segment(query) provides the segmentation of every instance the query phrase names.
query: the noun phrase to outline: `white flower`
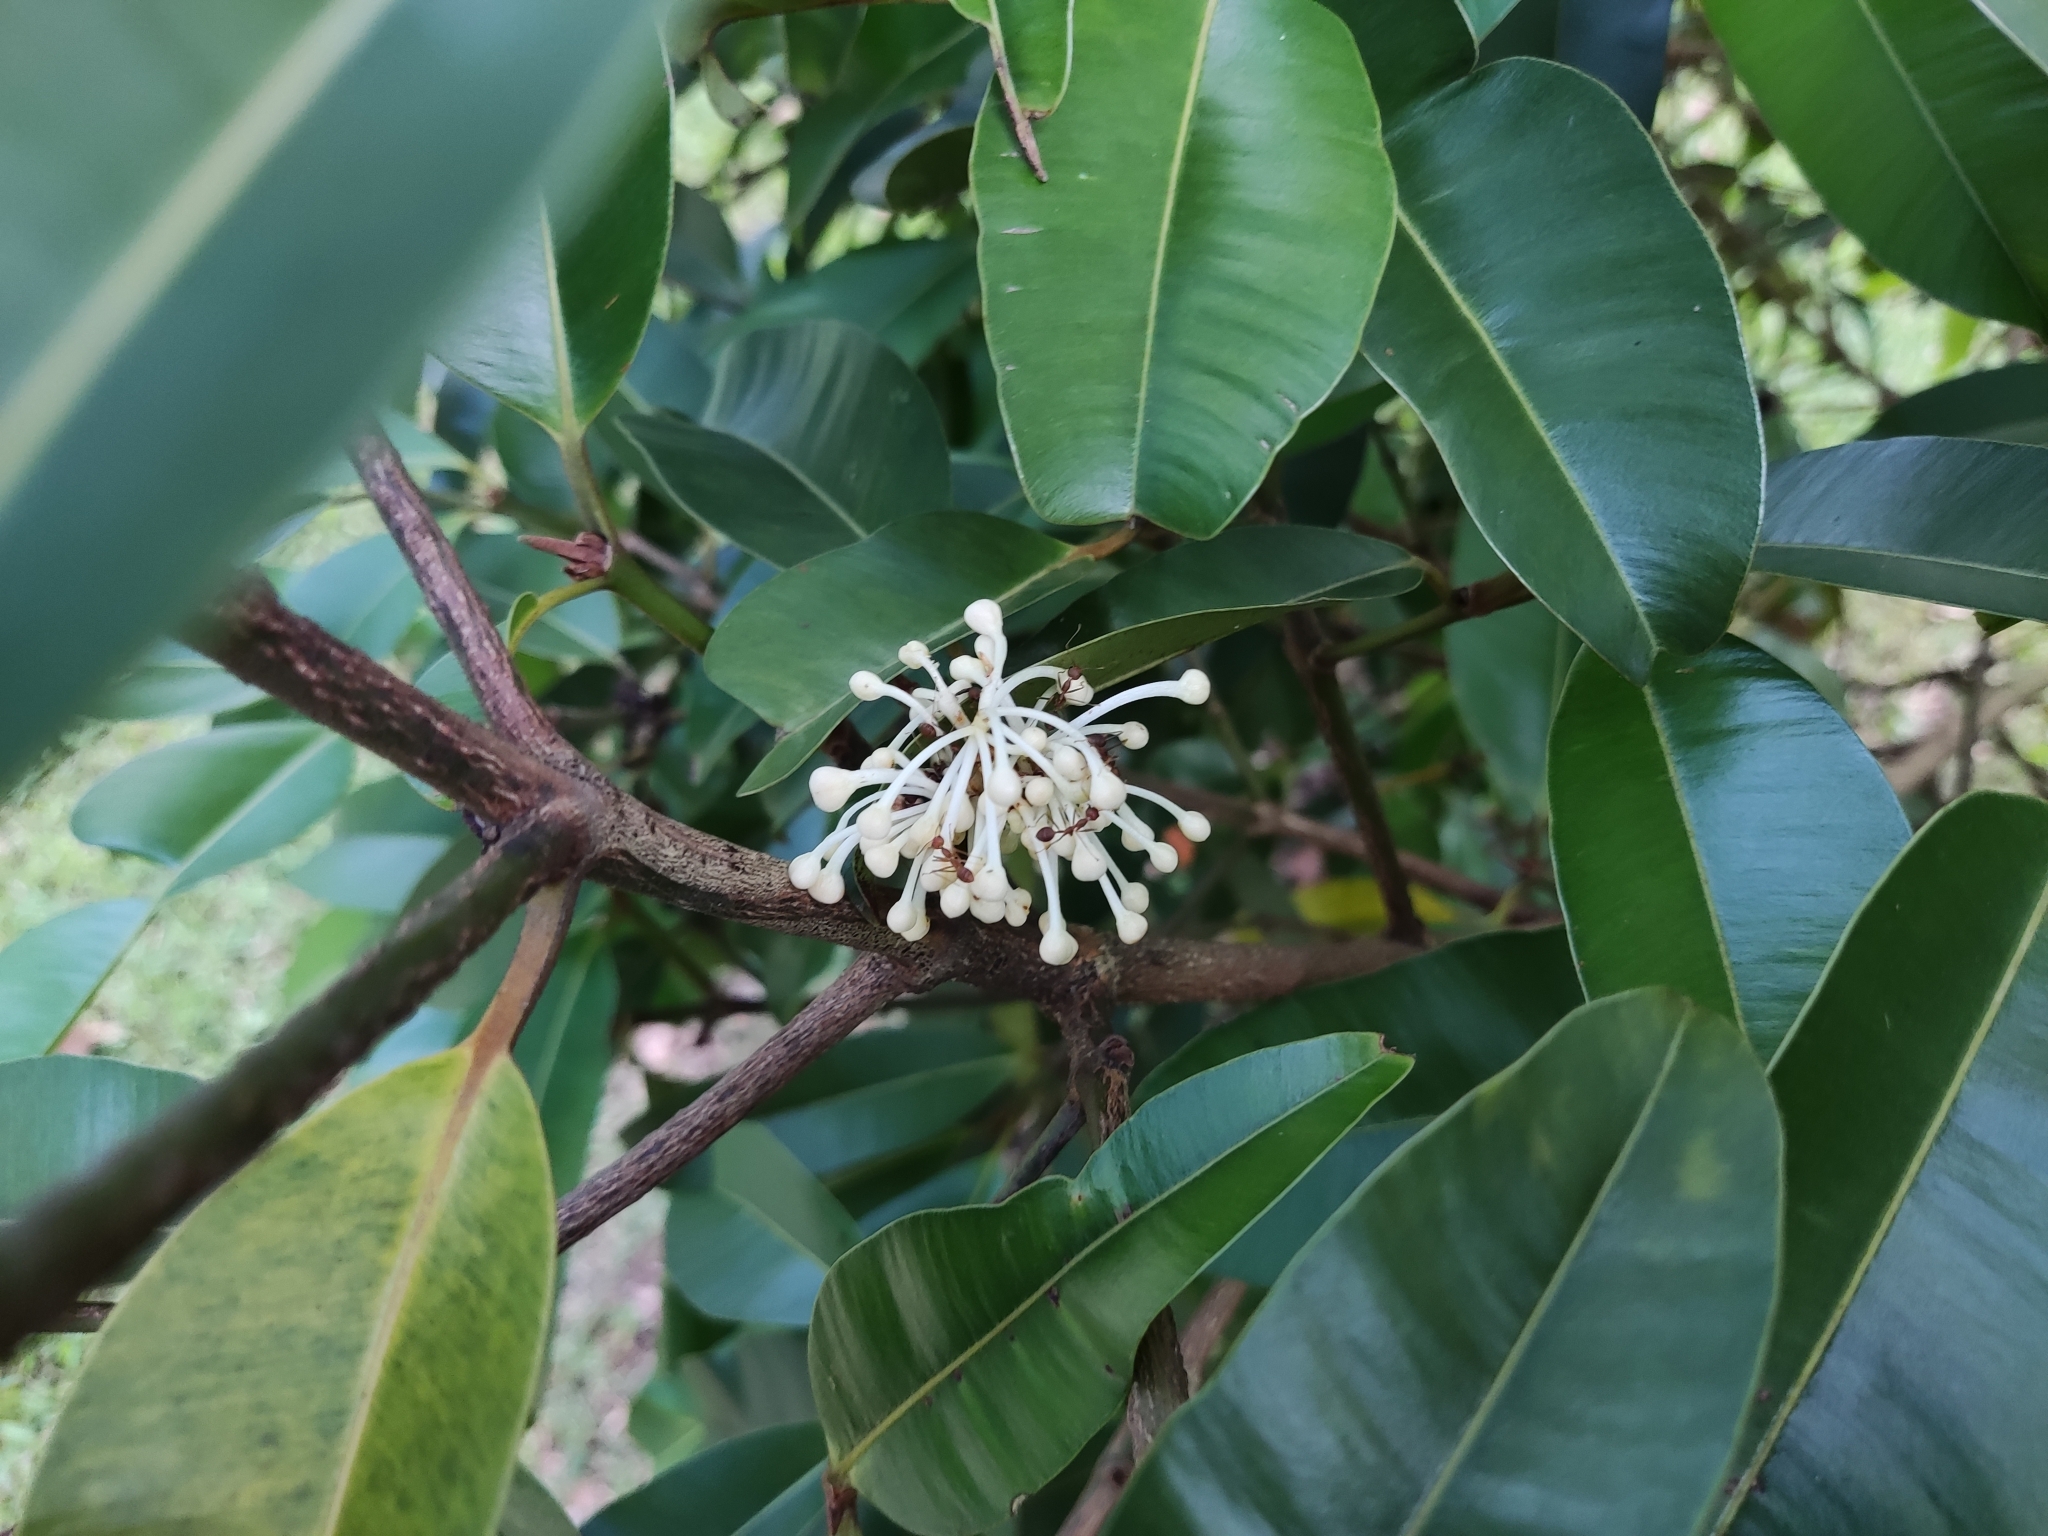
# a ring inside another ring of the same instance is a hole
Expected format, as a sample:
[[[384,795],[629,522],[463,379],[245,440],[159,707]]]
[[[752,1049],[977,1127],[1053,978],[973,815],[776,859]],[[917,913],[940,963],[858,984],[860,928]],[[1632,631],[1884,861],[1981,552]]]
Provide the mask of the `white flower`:
[[[911,640],[898,653],[904,667],[928,675],[931,686],[897,687],[869,671],[853,673],[849,686],[859,700],[891,698],[907,706],[909,718],[893,740],[854,770],[822,765],[809,778],[813,802],[838,820],[816,848],[790,862],[791,882],[825,905],[844,899],[843,865],[857,847],[872,873],[885,879],[907,860],[902,894],[886,915],[893,930],[915,940],[929,931],[928,897],[936,894],[943,914],[1021,926],[1030,914],[1032,894],[1010,883],[1002,857],[1021,845],[1038,867],[1048,908],[1040,918],[1042,960],[1058,966],[1072,960],[1078,947],[1060,912],[1058,866],[1065,859],[1078,879],[1099,884],[1109,903],[1120,940],[1135,944],[1146,932],[1149,891],[1119,870],[1103,839],[1114,826],[1125,849],[1145,852],[1159,871],[1173,871],[1179,858],[1132,810],[1133,796],[1162,806],[1191,842],[1210,835],[1208,820],[1122,779],[1107,752],[1112,739],[1131,750],[1144,746],[1148,732],[1137,722],[1107,723],[1104,718],[1129,701],[1164,696],[1199,705],[1210,694],[1207,676],[1192,669],[1173,681],[1139,685],[1091,707],[1093,692],[1079,670],[1036,665],[1005,676],[1007,648],[1000,605],[986,598],[969,605],[963,616],[976,636],[972,656],[956,657],[943,675],[926,645]],[[1046,685],[1036,705],[1019,702],[1016,690],[1032,682]]]

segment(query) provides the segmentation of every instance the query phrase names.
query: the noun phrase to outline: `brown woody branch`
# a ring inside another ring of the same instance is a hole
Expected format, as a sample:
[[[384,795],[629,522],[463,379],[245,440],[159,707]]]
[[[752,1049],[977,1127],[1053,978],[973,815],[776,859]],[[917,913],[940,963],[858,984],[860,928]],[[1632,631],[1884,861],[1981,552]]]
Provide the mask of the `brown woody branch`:
[[[567,1193],[558,1204],[558,1246],[564,1250],[654,1189],[745,1117],[753,1107],[788,1083],[799,1071],[906,990],[919,985],[916,971],[894,959],[869,953],[856,959],[778,1032],[697,1099],[635,1145],[630,1151]]]
[[[382,517],[490,721],[509,738],[532,747],[554,742],[556,734],[526,689],[486,607],[460,567],[456,554],[393,446],[381,431],[372,429],[356,438],[349,451],[363,484]]]
[[[583,829],[552,806],[509,830],[470,870],[400,923],[396,931],[270,1037],[242,1054],[226,1073],[196,1089],[90,1169],[44,1194],[0,1235],[0,1358],[26,1335],[59,1321],[81,1292],[102,1280],[200,1195],[248,1160],[444,982],[535,890],[577,866],[583,853]]]

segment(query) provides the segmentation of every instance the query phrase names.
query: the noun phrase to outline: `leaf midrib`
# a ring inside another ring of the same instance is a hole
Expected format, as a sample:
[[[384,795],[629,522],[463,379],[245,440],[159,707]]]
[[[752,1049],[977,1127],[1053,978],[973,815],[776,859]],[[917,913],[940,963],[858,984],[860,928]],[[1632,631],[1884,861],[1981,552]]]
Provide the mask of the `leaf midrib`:
[[[342,66],[396,0],[331,0],[276,58],[51,336],[0,404],[0,503],[12,495],[76,404],[91,389],[156,300],[160,298]]]
[[[1177,209],[1178,189],[1219,0],[1206,0],[1168,173],[1147,307],[1139,381],[1136,396],[1136,418],[1131,457],[1131,507],[1136,510],[1148,407],[1150,378],[1157,339],[1159,311],[1166,257]]]
[[[1019,1304],[910,1392],[849,1449],[843,1461],[831,1463],[838,1470],[850,1469],[923,1397],[935,1391],[958,1368],[964,1367],[1021,1317],[1051,1289],[1106,1244],[1131,1230],[1230,1156],[1371,1072],[1389,1057],[1384,1052],[1368,1060],[1318,1092],[1303,1099],[1201,1165],[1124,1220],[1113,1223],[1033,1289]]]
[[[1728,995],[1732,1021],[1748,1033],[1743,1000],[1736,983],[1731,952],[1703,854],[1700,836],[1678,772],[1678,755],[1670,739],[1654,686],[1643,687],[1640,693],[1659,746],[1663,766],[1681,822],[1710,923],[1715,950]]]
[[[1693,1008],[1687,1006],[1676,1025],[1658,1073],[1629,1132],[1559,1262],[1461,1434],[1399,1536],[1420,1536],[1513,1376],[1590,1233],[1620,1175],[1627,1166],[1657,1106],[1687,1032],[1697,1015]]]
[[[1598,541],[1618,579],[1623,594],[1640,627],[1655,650],[1656,634],[1605,530],[1593,512],[1591,501],[1558,451],[1543,418],[1525,392],[1517,374],[1509,367],[1490,333],[1408,215],[1405,204],[1397,197],[1395,211],[1397,221],[1429,266],[1456,311],[1477,338],[1497,372],[1526,417],[1549,458],[1571,494],[1571,500]],[[1496,551],[1512,571],[1514,564],[1504,551]]]
[[[1784,1393],[1778,1407],[1750,1459],[1744,1464],[1722,1518],[1714,1525],[1715,1536],[1724,1536],[1755,1490],[1756,1481],[1819,1366],[1891,1228],[1915,1186],[1936,1141],[1948,1124],[1955,1103],[2048,916],[2048,878],[2044,878],[2032,910],[1997,986],[1929,1121],[1920,1141],[1863,1248],[1849,1278],[1823,1326],[1808,1349],[1800,1372]],[[1782,1059],[1797,1030],[1798,1020],[1769,1065],[1773,1068]],[[1827,979],[1825,974],[1812,995],[1818,996]]]

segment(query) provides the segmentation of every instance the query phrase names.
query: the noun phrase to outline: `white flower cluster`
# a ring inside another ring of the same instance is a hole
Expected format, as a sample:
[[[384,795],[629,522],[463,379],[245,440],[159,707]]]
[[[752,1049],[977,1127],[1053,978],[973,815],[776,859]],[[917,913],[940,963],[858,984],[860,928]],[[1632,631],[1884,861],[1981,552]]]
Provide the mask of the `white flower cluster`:
[[[887,912],[891,929],[913,940],[929,932],[928,897],[935,894],[944,915],[1021,925],[1030,913],[1032,894],[1009,883],[1002,856],[1021,845],[1038,864],[1048,909],[1040,918],[1040,955],[1048,964],[1066,964],[1078,950],[1059,909],[1058,861],[1068,860],[1077,879],[1098,883],[1109,901],[1120,940],[1135,944],[1146,932],[1149,891],[1117,868],[1102,839],[1115,826],[1127,851],[1143,851],[1162,873],[1175,869],[1179,856],[1130,809],[1132,795],[1164,807],[1191,843],[1210,836],[1208,819],[1121,779],[1109,754],[1112,740],[1131,750],[1145,746],[1147,731],[1138,722],[1110,723],[1104,717],[1138,698],[1167,697],[1201,705],[1210,693],[1206,674],[1191,669],[1173,681],[1136,686],[1090,708],[1093,692],[1078,670],[1035,665],[1006,677],[1007,644],[1000,605],[982,598],[963,615],[976,636],[973,655],[953,658],[945,677],[925,644],[911,640],[898,653],[904,666],[929,674],[932,686],[905,690],[865,670],[852,675],[849,688],[862,701],[890,698],[905,704],[910,718],[888,746],[877,748],[857,771],[821,766],[809,778],[813,802],[839,820],[814,850],[791,861],[790,880],[822,904],[840,902],[847,888],[841,868],[856,846],[873,874],[886,878],[909,860],[902,896]],[[1019,702],[1016,690],[1032,682],[1047,685],[1037,706]],[[1071,707],[1083,710],[1070,719],[1055,712]]]

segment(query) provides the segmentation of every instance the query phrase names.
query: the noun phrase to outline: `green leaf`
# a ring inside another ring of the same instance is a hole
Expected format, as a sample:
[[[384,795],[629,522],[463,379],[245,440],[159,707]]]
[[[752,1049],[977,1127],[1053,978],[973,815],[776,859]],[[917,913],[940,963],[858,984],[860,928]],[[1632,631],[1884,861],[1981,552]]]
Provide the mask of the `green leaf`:
[[[1390,119],[1414,100],[1471,72],[1477,60],[1475,30],[1454,0],[1323,0],[1349,27],[1363,59],[1383,121]]]
[[[387,655],[422,609],[421,595],[393,539],[380,534],[348,547],[293,577],[283,590],[285,604],[349,644],[378,658]]]
[[[1519,57],[1493,65],[1413,106],[1392,128],[1387,143],[1401,193],[1398,233],[1366,337],[1366,357],[1415,408],[1441,450],[1464,502],[1495,549],[1545,605],[1621,672],[1642,681],[1656,648],[1701,652],[1725,629],[1756,538],[1763,466],[1759,422],[1729,292],[1713,250],[1677,195],[1653,145],[1613,95],[1574,70]]]
[[[461,563],[499,623],[505,623],[520,595],[561,585],[560,560],[521,543],[511,534],[479,535],[467,530],[455,543]],[[521,642],[526,654],[560,662],[617,661],[622,640],[617,601],[609,592],[594,592],[551,609],[533,623]]]
[[[814,1422],[765,1428],[718,1444],[663,1472],[646,1485],[611,1503],[585,1523],[582,1536],[669,1536],[686,1529],[690,1536],[732,1536],[774,1499],[815,1469],[825,1453],[822,1432]]]
[[[578,1528],[542,1483],[523,1466],[515,1466],[497,1528],[497,1536],[574,1536]]]
[[[1074,80],[1059,111],[1035,130],[1049,179],[1041,185],[1019,154],[1000,102],[992,95],[978,126],[973,163],[986,323],[1005,421],[1033,507],[1054,523],[1096,523],[1138,514],[1191,537],[1212,537],[1237,514],[1295,428],[1349,367],[1390,238],[1392,187],[1370,90],[1343,24],[1311,0],[1079,0],[1074,12]]]
[[[642,339],[666,259],[671,219],[671,102],[660,55],[656,52],[632,97],[637,128],[606,181],[595,192],[587,219],[557,227],[561,216],[544,205],[515,238],[434,350],[448,365],[559,436],[574,437],[592,422],[622,380]]]
[[[187,715],[211,714],[243,707],[262,698],[263,694],[184,646],[166,640],[153,643],[140,661],[94,700],[89,713],[106,720],[156,719]]]
[[[617,418],[611,430],[622,457],[662,498],[771,564],[786,567],[857,540],[901,516],[943,508],[948,500],[950,472],[943,427],[924,387],[909,367],[873,337],[845,322],[820,320],[743,335],[720,355],[710,399],[697,423],[669,413]]]
[[[942,6],[884,4],[871,7],[865,13],[834,89],[824,99],[810,103],[789,137],[786,227],[798,229],[816,210],[829,185],[839,179],[847,156],[869,130],[899,111],[952,89],[960,81],[978,41],[971,25]]]
[[[1982,11],[1962,0],[1822,0],[1787,7],[1768,0],[1703,0],[1708,19],[1761,113],[1825,202],[1881,263],[1958,309],[2036,328],[2048,323],[2048,216],[2038,195],[2039,167],[2048,156],[2048,78]]]
[[[48,1188],[92,1165],[107,1151],[154,1120],[162,1111],[199,1084],[197,1078],[107,1058],[63,1055],[0,1062],[0,1226]]]
[[[1718,1529],[1824,1535],[1910,1528],[1982,1531],[2024,1528],[2043,1495],[2041,1379],[2048,1368],[2048,1305],[2040,1285],[2042,1232],[2048,1231],[2048,1160],[2038,1133],[2048,1095],[2048,942],[2048,805],[2013,795],[1971,794],[1930,820],[1867,899],[1769,1072],[1787,1142],[1783,1282],[1756,1407],[1741,1449],[1744,1492]]]
[[[818,1288],[831,1264],[859,1240],[858,1227],[830,1193],[764,1125],[744,1120],[671,1182],[666,1244],[669,1278],[696,1309],[711,1317],[799,1328],[808,1323]]]
[[[1210,1386],[1174,1418],[1134,1476],[1108,1527],[1111,1536],[1364,1530],[1424,1533],[1515,1530],[1687,1532],[1716,1488],[1750,1391],[1774,1292],[1781,1161],[1777,1122],[1760,1065],[1735,1027],[1666,993],[1640,992],[1590,1003],[1384,1163],[1272,1290]]]
[[[1755,558],[1758,569],[2018,617],[2048,620],[2048,449],[1935,437],[1853,443],[1797,456],[1772,467],[1764,532]]]
[[[743,313],[712,334],[721,342],[756,330],[816,319],[843,320],[866,329],[913,368],[921,363],[980,296],[973,237],[963,235],[934,240],[888,241],[848,253],[834,261],[765,289]]]
[[[618,1007],[620,985],[616,964],[600,933],[579,934],[567,943],[514,1048],[513,1058],[523,1073],[539,1109],[555,1188],[567,1190],[581,1179],[612,1053],[611,1030]]]
[[[674,187],[673,219],[663,275],[704,301],[735,309],[748,303],[748,289],[741,274],[739,254],[722,209],[701,193],[687,186]]]
[[[1416,1063],[1407,1076],[1344,1138],[1210,1266],[1210,1271],[1263,1286],[1272,1285],[1287,1263],[1370,1173],[1409,1138],[1478,1084],[1511,1065],[1559,1019],[1584,1000],[1562,927],[1480,934],[1356,979],[1309,989],[1258,1007],[1202,1033],[1140,1082],[1138,1102],[1186,1077],[1256,1049],[1345,1030],[1372,1029]]]
[[[1882,412],[1866,437],[1948,436],[2048,447],[2048,361],[2008,364],[1955,378],[1900,400]]]
[[[81,841],[144,857],[177,870],[164,895],[173,894],[289,843],[334,808],[348,788],[354,753],[349,743],[303,721],[230,725],[152,751],[121,766],[89,789],[72,814],[72,831]]]
[[[1098,690],[1202,645],[1310,604],[1400,594],[1420,584],[1423,567],[1397,546],[1339,529],[1284,525],[1245,525],[1203,543],[1185,543],[1123,572],[1068,615],[1088,637],[1052,658],[1054,664],[1080,667]]]
[[[397,1536],[488,1536],[498,1515],[539,1368],[553,1286],[554,1214],[540,1125],[518,1071],[503,1057],[475,1067],[466,1047],[408,1065],[318,1110],[220,1188],[172,1233],[117,1306],[52,1435],[31,1494],[21,1536],[171,1529],[317,1533],[370,1530]]]
[[[755,769],[740,792],[757,793],[799,769],[828,733],[856,705],[846,680],[861,668],[892,678],[903,670],[896,653],[906,641],[918,637],[936,654],[969,633],[963,616],[967,604],[988,596],[1013,615],[1043,600],[1075,597],[1105,574],[1097,564],[1044,534],[979,514],[933,513],[899,520],[858,543],[832,550],[785,571],[745,596],[716,630],[703,662],[712,682],[788,733]]]
[[[1447,675],[1466,733],[1485,754],[1488,776],[1498,796],[1516,819],[1526,821],[1545,813],[1545,763],[1555,701],[1578,648],[1578,641],[1542,604],[1530,602],[1445,628],[1443,636]],[[1466,513],[1460,519],[1449,575],[1454,585],[1463,586],[1500,573],[1507,569]]]
[[[760,1120],[813,1174],[828,1175],[915,1145],[941,1133],[992,1096],[1018,1073],[1015,1056],[986,1035],[951,1030],[909,1028],[867,1033],[841,1042],[755,1111]]]
[[[989,29],[992,50],[1009,74],[1018,104],[1034,119],[1050,115],[1061,103],[1072,77],[1074,0],[953,0],[954,8]]]
[[[1346,1031],[1373,1030],[1415,1062],[1407,1077],[1368,1114],[1367,1123],[1438,1114],[1479,1083],[1515,1062],[1554,1023],[1584,1000],[1562,927],[1475,935],[1354,979],[1313,987],[1261,1005],[1204,1031],[1141,1080],[1134,1099],[1141,1104],[1166,1088],[1255,1050]]]
[[[313,897],[333,906],[383,914],[402,912],[421,880],[449,849],[452,839],[438,835],[380,833],[337,838],[290,874],[290,882]]]
[[[40,658],[12,678],[0,732],[0,783],[150,637],[168,628],[346,426],[384,391],[392,367],[551,156],[564,185],[612,138],[608,74],[616,47],[648,26],[641,0],[603,0],[566,9],[550,0],[515,0],[493,8],[482,47],[469,8],[452,0],[399,0],[365,8],[323,0],[287,0],[254,14],[128,6],[91,14],[65,5],[10,13],[0,69],[0,199],[11,229],[0,274],[0,562],[13,584],[0,612],[0,652]],[[75,573],[90,571],[95,620],[78,625]]]
[[[894,1519],[927,1536],[983,1530],[1066,1465],[1125,1398],[1137,1341],[1159,1310],[1402,1076],[1408,1065],[1368,1034],[1325,1036],[1255,1053],[1187,1081],[1146,1103],[1102,1145],[1076,1180],[1045,1178],[1003,1204],[911,1214],[864,1241],[835,1266],[819,1296],[810,1334],[811,1374],[836,1478],[847,1478]]]
[[[39,1055],[54,1047],[146,924],[154,904],[140,899],[116,899],[87,904],[61,914],[18,936],[0,952],[0,1060]]]
[[[1745,642],[1730,639],[1697,659],[1660,658],[1648,689],[1637,689],[1590,653],[1582,653],[1569,676],[1552,733],[1549,778],[1553,859],[1576,959],[1590,998],[1662,984],[1738,1022],[1767,1059],[1791,1025],[1859,902],[1907,840],[1908,826],[1882,771],[1843,718],[1797,673]]]

